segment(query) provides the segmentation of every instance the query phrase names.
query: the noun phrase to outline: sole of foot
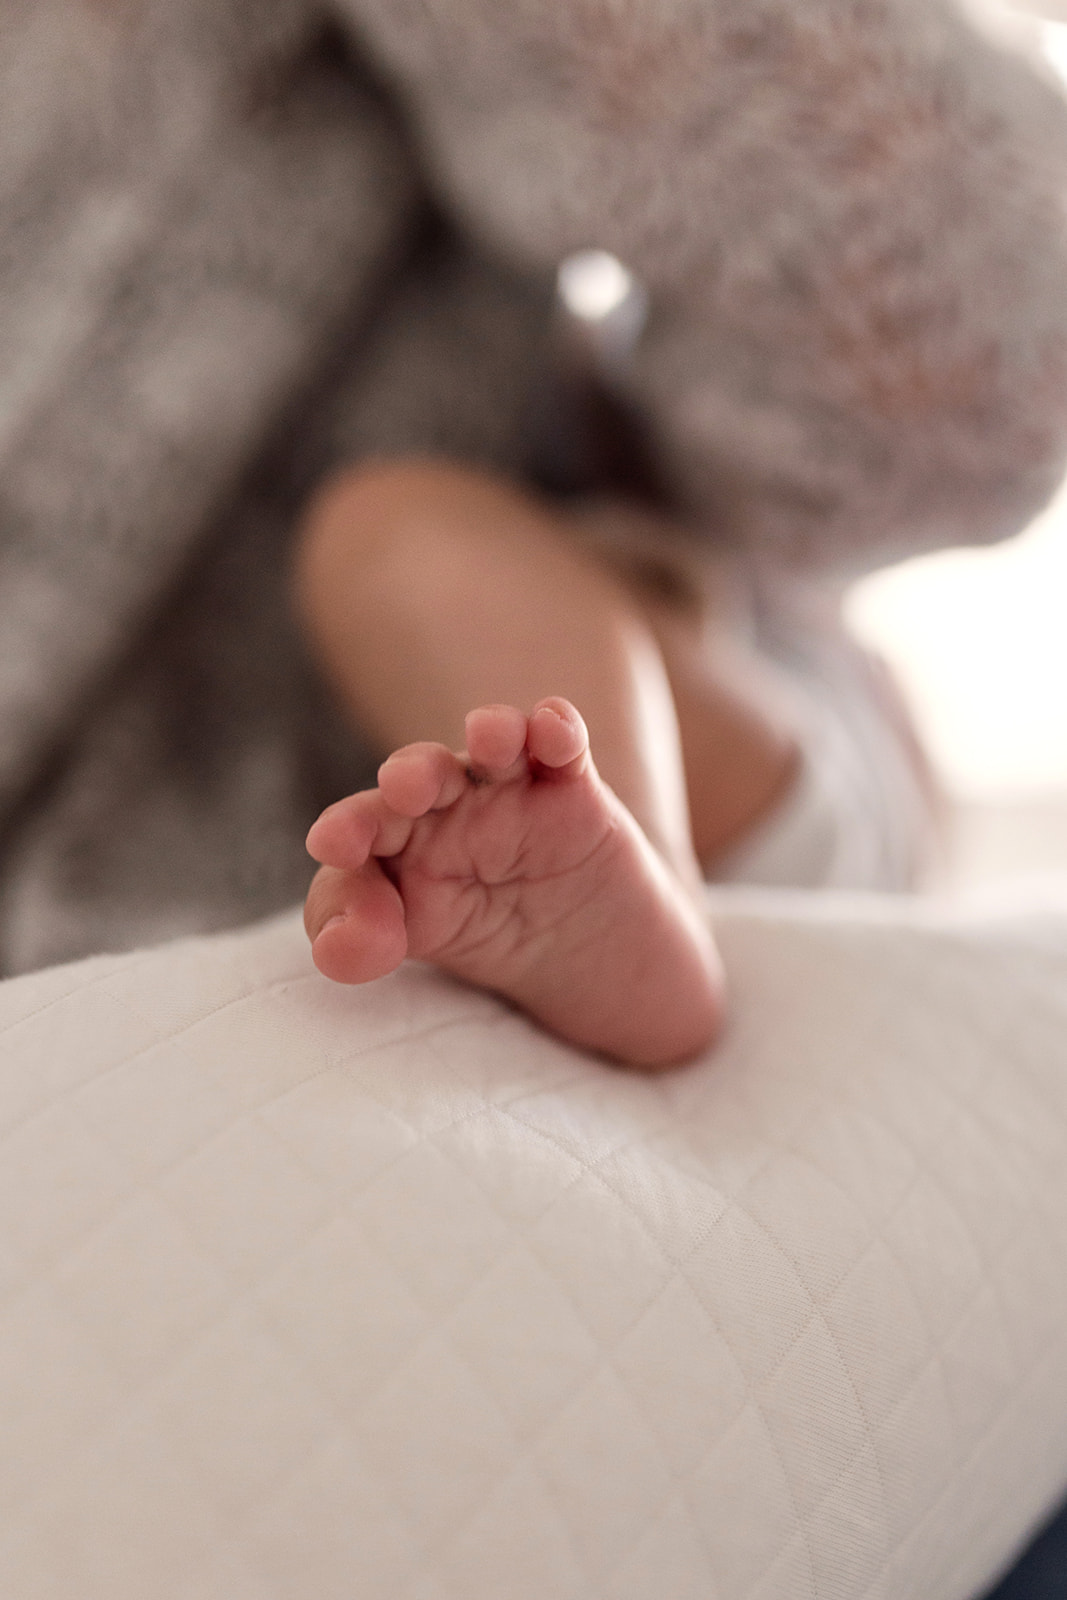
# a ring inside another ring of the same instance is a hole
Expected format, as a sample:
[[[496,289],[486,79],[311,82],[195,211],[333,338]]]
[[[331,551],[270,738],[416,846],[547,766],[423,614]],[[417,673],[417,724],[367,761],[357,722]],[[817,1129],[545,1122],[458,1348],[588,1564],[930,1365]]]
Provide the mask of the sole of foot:
[[[349,797],[325,810],[308,835],[308,851],[322,864],[309,893],[304,917],[317,967],[340,983],[364,983],[390,973],[408,956],[434,963],[460,979],[498,993],[564,1039],[627,1064],[652,1068],[689,1060],[712,1043],[722,1019],[722,977],[717,953],[701,907],[594,768],[584,721],[570,702],[556,697],[541,701],[528,716],[512,706],[484,705],[467,715],[465,752],[426,742],[395,751],[378,771],[378,787]]]

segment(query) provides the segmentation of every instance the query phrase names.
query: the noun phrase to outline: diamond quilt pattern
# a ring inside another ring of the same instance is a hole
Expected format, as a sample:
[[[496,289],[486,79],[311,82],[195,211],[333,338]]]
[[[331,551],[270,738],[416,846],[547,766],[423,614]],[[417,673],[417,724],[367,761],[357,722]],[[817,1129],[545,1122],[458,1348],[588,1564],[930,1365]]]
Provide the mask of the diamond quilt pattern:
[[[734,994],[729,1036],[709,1060],[656,1079],[618,1072],[547,1037],[502,1005],[415,965],[366,990],[336,989],[312,970],[297,920],[41,973],[0,985],[0,1594],[7,1600],[936,1600],[967,1600],[997,1572],[1067,1482],[1067,910],[965,917],[871,898],[720,895],[716,915]]]

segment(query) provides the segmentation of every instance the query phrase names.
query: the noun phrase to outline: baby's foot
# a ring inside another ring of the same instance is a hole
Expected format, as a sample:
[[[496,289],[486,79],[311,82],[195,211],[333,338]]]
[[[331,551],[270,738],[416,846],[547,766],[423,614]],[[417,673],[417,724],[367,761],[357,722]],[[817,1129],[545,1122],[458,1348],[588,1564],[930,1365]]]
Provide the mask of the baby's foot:
[[[308,836],[309,853],[324,864],[309,893],[305,919],[318,969],[338,982],[359,983],[390,973],[407,955],[432,962],[467,981],[500,993],[557,1033],[579,1045],[643,1066],[665,1065],[691,1056],[711,1042],[721,1019],[721,974],[716,950],[699,907],[592,765],[584,721],[567,701],[555,698],[540,702],[529,718],[511,706],[486,706],[471,712],[466,721],[468,748],[461,756],[438,744],[415,744],[396,751],[379,770],[379,787],[342,800],[322,814]]]

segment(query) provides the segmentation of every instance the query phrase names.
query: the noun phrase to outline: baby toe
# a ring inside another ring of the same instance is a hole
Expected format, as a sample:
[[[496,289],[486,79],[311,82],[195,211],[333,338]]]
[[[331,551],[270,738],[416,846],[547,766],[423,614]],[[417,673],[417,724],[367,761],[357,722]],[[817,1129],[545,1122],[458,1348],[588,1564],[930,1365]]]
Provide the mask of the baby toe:
[[[354,874],[327,867],[320,870],[310,887],[304,911],[304,924],[312,945],[312,957],[318,970],[337,983],[358,984],[371,981],[395,970],[407,955],[407,938],[403,902],[397,889],[374,860]]]
[[[419,818],[430,811],[452,803],[462,793],[465,783],[463,762],[443,744],[424,742],[406,746],[393,753],[380,768],[378,774],[379,792],[393,812],[407,819]]]
[[[532,758],[544,766],[556,769],[567,766],[585,754],[589,746],[588,732],[584,720],[572,704],[561,697],[550,697],[536,705],[529,721],[528,749]]]
[[[357,869],[366,858],[375,833],[375,823],[366,806],[367,792],[347,797],[331,805],[320,815],[307,834],[305,847],[313,859],[324,865],[344,869]]]
[[[494,775],[504,772],[515,764],[523,753],[527,738],[527,717],[515,707],[506,705],[487,705],[472,710],[465,719],[467,750],[471,765]]]

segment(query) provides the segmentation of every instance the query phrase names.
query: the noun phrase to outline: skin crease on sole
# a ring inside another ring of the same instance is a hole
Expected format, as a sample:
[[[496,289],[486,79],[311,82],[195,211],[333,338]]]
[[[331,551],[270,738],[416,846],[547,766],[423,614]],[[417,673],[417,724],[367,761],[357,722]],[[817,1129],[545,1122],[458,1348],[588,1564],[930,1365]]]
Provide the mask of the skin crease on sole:
[[[584,722],[570,702],[555,697],[539,702],[529,716],[511,706],[483,706],[467,715],[465,753],[428,743],[404,746],[382,764],[378,788],[343,799],[323,813],[308,835],[308,851],[323,864],[310,890],[304,918],[318,969],[339,983],[364,983],[393,971],[407,955],[431,962],[467,981],[500,994],[568,1041],[630,1065],[655,1068],[690,1059],[712,1043],[722,1020],[722,981],[718,955],[697,899],[649,842],[637,823],[595,771]]]

